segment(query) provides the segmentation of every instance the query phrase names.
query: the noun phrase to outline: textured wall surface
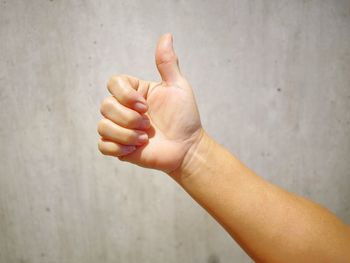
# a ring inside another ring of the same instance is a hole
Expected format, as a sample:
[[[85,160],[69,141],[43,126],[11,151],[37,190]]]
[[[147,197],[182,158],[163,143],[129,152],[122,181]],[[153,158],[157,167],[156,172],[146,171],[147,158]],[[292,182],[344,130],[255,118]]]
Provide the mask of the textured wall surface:
[[[214,220],[166,175],[101,156],[97,150],[96,124],[99,119],[99,103],[107,94],[105,87],[108,78],[114,74],[126,73],[146,79],[159,80],[154,61],[154,50],[157,39],[163,32],[172,32],[182,71],[192,84],[198,103],[203,123],[208,132],[261,176],[289,190],[310,198],[327,207],[346,222],[350,222],[350,1],[285,0],[169,1],[37,1],[0,0],[0,263],[21,263],[170,262],[208,262],[252,262]]]

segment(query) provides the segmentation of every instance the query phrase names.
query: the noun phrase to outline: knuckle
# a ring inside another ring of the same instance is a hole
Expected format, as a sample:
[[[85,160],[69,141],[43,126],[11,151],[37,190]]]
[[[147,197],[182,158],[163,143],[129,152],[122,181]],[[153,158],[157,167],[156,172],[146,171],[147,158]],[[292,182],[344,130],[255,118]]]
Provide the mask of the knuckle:
[[[107,85],[108,90],[111,90],[111,88],[115,83],[115,76],[112,77],[108,80]]]
[[[98,143],[98,148],[101,153],[105,155],[106,155],[106,150],[104,144],[105,143],[101,140],[99,140]]]
[[[114,79],[115,83],[119,84],[119,85],[123,84],[124,80],[125,82],[125,77],[124,79],[123,75],[116,75],[118,76],[114,76]]]
[[[178,58],[176,54],[170,53],[168,54],[163,54],[165,55],[158,57],[160,58],[157,58],[156,62],[158,66],[169,64],[174,62],[178,63]]]
[[[98,133],[102,136],[104,134],[106,134],[107,126],[108,128],[107,121],[104,119],[103,119],[99,121],[97,129]]]
[[[113,76],[108,80],[107,85],[108,90],[111,91],[112,87],[117,84],[120,83],[121,79],[121,76],[120,75],[117,75]]]
[[[104,99],[101,104],[100,110],[101,114],[105,115],[113,109],[114,105],[114,101],[112,97],[107,97],[109,98]]]

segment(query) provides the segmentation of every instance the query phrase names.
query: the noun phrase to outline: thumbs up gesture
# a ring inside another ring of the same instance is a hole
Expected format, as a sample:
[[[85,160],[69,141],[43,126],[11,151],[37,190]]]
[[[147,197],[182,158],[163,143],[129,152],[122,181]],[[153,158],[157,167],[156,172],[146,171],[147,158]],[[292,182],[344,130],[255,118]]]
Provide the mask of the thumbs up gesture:
[[[112,96],[105,99],[101,105],[101,112],[104,117],[98,124],[98,131],[101,136],[99,143],[99,149],[103,154],[117,157],[121,160],[130,162],[143,167],[157,169],[169,173],[181,167],[189,154],[200,140],[204,132],[202,128],[198,111],[191,87],[187,81],[181,74],[177,57],[173,48],[172,34],[164,34],[158,41],[155,57],[156,65],[162,80],[161,82],[146,81],[127,75],[114,76],[108,82],[107,87]]]

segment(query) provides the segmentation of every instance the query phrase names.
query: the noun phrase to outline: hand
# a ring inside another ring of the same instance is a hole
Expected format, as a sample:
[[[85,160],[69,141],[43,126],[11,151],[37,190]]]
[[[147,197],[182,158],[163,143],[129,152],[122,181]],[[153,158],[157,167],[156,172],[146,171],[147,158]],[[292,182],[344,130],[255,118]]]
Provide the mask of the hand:
[[[197,107],[191,87],[180,71],[177,57],[173,49],[172,38],[171,34],[165,34],[159,40],[156,50],[156,64],[162,79],[162,82],[151,82],[124,75],[112,77],[109,81],[107,86],[112,96],[105,99],[101,106],[101,113],[105,118],[99,122],[98,131],[101,136],[99,143],[99,149],[103,154],[117,157],[121,160],[130,162],[143,167],[157,169],[169,173],[181,167],[185,159],[190,158],[186,154],[199,142],[203,132]]]

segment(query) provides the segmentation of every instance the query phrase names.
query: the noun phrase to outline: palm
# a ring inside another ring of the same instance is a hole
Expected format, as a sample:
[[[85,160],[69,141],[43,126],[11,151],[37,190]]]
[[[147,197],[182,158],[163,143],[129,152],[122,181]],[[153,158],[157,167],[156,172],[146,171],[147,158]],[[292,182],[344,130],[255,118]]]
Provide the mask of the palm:
[[[195,136],[199,131],[201,126],[198,112],[191,89],[187,82],[184,80],[176,85],[171,85],[150,83],[150,87],[147,96],[148,110],[147,114],[151,121],[151,127],[147,132],[149,136],[149,142],[145,145],[139,148],[133,153],[128,156],[131,161],[141,166],[158,169],[165,171],[170,171],[178,167],[192,142]]]

